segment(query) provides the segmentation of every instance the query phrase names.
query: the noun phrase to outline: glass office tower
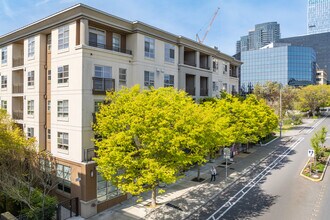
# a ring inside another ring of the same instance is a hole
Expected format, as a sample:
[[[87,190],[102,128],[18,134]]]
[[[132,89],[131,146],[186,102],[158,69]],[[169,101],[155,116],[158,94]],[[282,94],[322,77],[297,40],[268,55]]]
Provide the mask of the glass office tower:
[[[257,50],[241,52],[241,61],[244,63],[241,67],[241,88],[243,92],[250,92],[254,85],[259,84],[263,84],[268,81],[272,81],[280,83],[284,85],[303,86],[316,83],[316,55],[313,48],[292,46],[280,46],[282,47],[277,47]]]
[[[315,34],[319,33],[330,32],[330,0],[308,0],[308,10],[307,33],[310,34]]]

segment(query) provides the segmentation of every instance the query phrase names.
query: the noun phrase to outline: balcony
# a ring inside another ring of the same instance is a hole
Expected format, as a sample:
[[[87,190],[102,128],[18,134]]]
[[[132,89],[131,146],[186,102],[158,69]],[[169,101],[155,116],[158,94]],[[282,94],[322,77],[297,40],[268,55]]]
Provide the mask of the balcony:
[[[22,58],[17,58],[12,60],[13,64],[13,68],[16,67],[23,66],[24,64],[24,59]]]
[[[130,55],[132,55],[132,51],[131,50],[127,50],[122,48],[113,47],[108,45],[95,42],[91,41],[89,41],[89,46],[96,47],[98,48],[105,49],[118,52]]]
[[[23,93],[24,89],[24,87],[23,83],[16,83],[18,84],[13,84],[13,93],[17,94],[18,93]]]
[[[86,149],[83,149],[83,162],[88,162],[93,161],[93,159],[95,156],[95,148],[90,148]]]
[[[93,88],[92,93],[96,95],[105,95],[107,91],[115,91],[115,79],[107,78],[105,78],[93,77]]]
[[[14,120],[23,120],[23,111],[21,110],[15,110],[17,111],[13,111],[13,115],[12,116]]]

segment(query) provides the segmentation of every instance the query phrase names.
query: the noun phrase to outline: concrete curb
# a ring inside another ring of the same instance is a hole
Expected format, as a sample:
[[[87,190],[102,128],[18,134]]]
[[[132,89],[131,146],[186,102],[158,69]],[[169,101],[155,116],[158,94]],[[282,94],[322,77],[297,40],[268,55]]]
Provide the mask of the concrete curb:
[[[320,178],[316,179],[309,177],[303,174],[303,172],[311,159],[309,159],[302,170],[301,169],[300,176],[301,176],[309,180],[314,182],[318,182],[322,181],[328,166],[330,158],[330,155],[327,160],[327,162]]]
[[[261,146],[266,146],[271,143],[280,138],[279,136],[277,137],[265,144],[261,144]]]

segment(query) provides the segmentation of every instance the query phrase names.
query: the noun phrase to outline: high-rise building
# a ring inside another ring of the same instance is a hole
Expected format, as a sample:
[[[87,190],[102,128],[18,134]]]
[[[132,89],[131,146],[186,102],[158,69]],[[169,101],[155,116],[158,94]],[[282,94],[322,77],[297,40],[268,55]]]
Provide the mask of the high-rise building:
[[[268,23],[264,23],[255,25],[255,29],[251,31],[249,31],[247,36],[242,36],[240,40],[240,48],[237,47],[236,52],[238,53],[243,51],[256,50],[273,42],[276,42],[279,38],[280,40],[280,25],[276,22],[266,22]]]
[[[301,36],[286,38],[282,38],[277,42],[288,43],[294,46],[298,46],[309,47],[313,48],[316,53],[316,62],[318,66],[320,69],[324,69],[328,74],[330,71],[330,32],[325,33],[315,34]]]
[[[303,86],[316,83],[316,54],[312,48],[305,47],[289,46],[290,45],[283,46],[283,44],[278,45],[274,44],[273,46],[269,46],[259,50],[247,51],[241,52],[241,60],[243,63],[241,67],[241,90],[244,92],[251,92],[255,84],[263,84],[269,81],[277,82],[284,85]]]
[[[0,51],[1,61],[0,65],[1,81],[0,99],[2,106],[22,129],[31,137],[35,137],[41,150],[49,151],[56,159],[55,167],[59,183],[55,191],[61,200],[79,197],[80,216],[89,217],[124,200],[128,197],[98,174],[95,163],[91,158],[95,156],[93,143],[94,133],[91,126],[99,103],[104,100],[106,91],[119,89],[123,86],[130,87],[139,83],[142,88],[171,86],[185,91],[196,99],[218,95],[221,89],[231,93],[236,93],[238,89],[238,68],[242,63],[217,50],[184,37],[175,35],[138,21],[128,21],[82,4],[74,6],[0,37]]]
[[[308,13],[307,18],[308,16],[307,27],[307,33],[310,34],[315,34],[319,33],[330,32],[330,0],[308,0]]]

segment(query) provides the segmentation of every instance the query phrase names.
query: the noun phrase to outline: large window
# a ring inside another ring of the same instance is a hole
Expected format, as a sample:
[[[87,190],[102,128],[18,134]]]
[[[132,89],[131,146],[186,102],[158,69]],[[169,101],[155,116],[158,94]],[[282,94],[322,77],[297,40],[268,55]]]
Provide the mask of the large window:
[[[99,30],[94,28],[90,28],[89,31],[89,45],[95,47],[102,48],[106,48],[106,36],[105,31]]]
[[[122,68],[120,68],[119,71],[119,85],[120,87],[125,86],[127,86],[127,70]]]
[[[1,100],[1,109],[7,110],[7,101],[5,100]]]
[[[154,72],[146,71],[144,71],[144,86],[149,87],[153,86],[154,88]]]
[[[65,49],[69,47],[69,26],[67,25],[65,26],[63,26],[58,29],[58,50],[60,50]]]
[[[151,58],[155,58],[155,39],[147,37],[145,37],[145,57]]]
[[[103,179],[103,178],[97,171],[97,200],[100,202],[108,200],[119,196],[122,194],[119,189],[114,186],[109,182]]]
[[[112,47],[114,51],[118,51],[118,52],[120,51],[121,43],[121,35],[114,33],[113,34],[112,43]]]
[[[58,104],[57,107],[57,116],[60,118],[68,118],[69,110],[68,100],[60,100],[56,103]]]
[[[174,87],[174,75],[166,74],[164,74],[164,87]]]
[[[34,128],[30,127],[28,127],[27,130],[27,137],[30,138],[34,137]]]
[[[58,179],[58,190],[60,190],[67,193],[71,193],[71,167],[60,164],[57,164],[56,169],[57,172],[56,172]]]
[[[34,86],[35,72],[34,71],[30,71],[29,70],[27,79],[28,87],[33,87]]]
[[[57,135],[57,143],[58,149],[65,150],[63,151],[68,151],[69,149],[69,134],[67,133],[62,132],[58,132]]]
[[[7,76],[6,75],[2,75],[1,78],[1,89],[6,89],[7,87]]]
[[[107,91],[115,88],[112,80],[112,67],[106,66],[102,66],[96,65],[94,70],[93,85],[93,90],[96,91]]]
[[[7,47],[3,47],[1,50],[1,64],[6,64],[7,62]]]
[[[67,84],[69,81],[69,66],[67,65],[63,65],[65,66],[59,66],[58,69],[58,84]]]
[[[165,61],[169,62],[174,63],[175,55],[175,49],[174,45],[169,44],[165,43]]]
[[[34,114],[34,100],[28,100],[27,103],[27,113],[29,116],[33,116]]]
[[[36,38],[32,37],[28,39],[28,58],[34,58],[35,50],[35,39]]]

